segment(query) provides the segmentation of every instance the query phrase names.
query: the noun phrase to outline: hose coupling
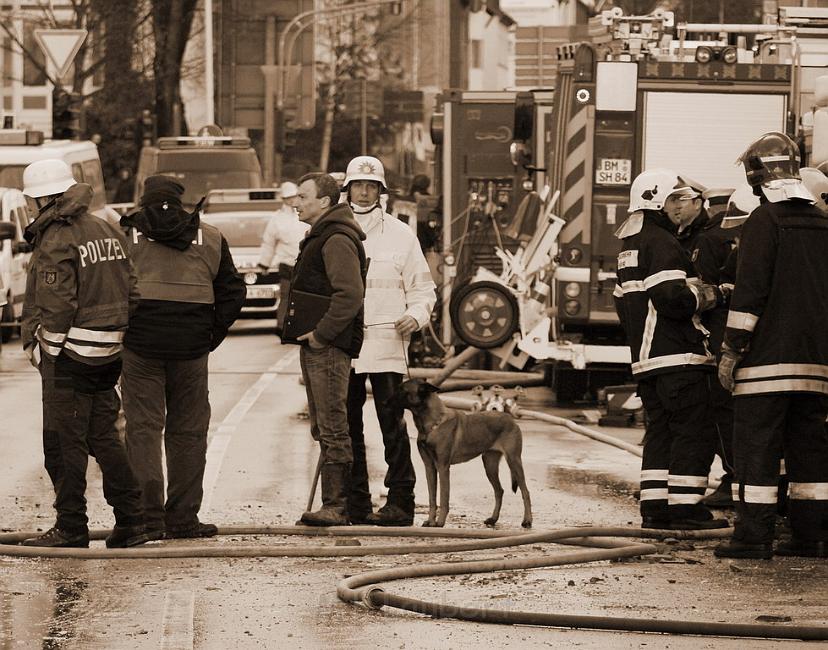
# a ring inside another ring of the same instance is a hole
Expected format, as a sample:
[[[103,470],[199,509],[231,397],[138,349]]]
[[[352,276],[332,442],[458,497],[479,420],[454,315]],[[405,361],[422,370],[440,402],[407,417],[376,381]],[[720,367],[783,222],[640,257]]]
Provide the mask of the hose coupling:
[[[373,585],[366,588],[360,591],[362,602],[368,608],[376,610],[380,610],[383,606],[383,604],[373,598],[373,594],[381,592],[384,593],[384,591],[381,587]]]

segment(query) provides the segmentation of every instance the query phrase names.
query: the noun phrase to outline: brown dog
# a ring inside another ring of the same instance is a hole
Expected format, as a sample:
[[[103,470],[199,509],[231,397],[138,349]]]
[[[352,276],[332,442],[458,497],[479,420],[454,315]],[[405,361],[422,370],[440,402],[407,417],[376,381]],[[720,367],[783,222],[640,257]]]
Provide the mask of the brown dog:
[[[494,490],[495,504],[493,514],[484,523],[492,527],[498,520],[502,502],[503,490],[499,478],[499,466],[501,455],[505,456],[512,475],[512,488],[515,493],[520,486],[524,505],[523,528],[529,528],[532,524],[531,504],[521,460],[522,434],[511,415],[500,412],[467,413],[447,408],[436,394],[438,388],[421,379],[408,379],[400,386],[399,403],[411,411],[418,433],[418,448],[425,466],[429,496],[429,516],[424,526],[443,527],[448,513],[450,488],[449,465],[465,462],[481,455],[487,476]],[[440,485],[440,507],[438,512],[436,498],[438,476]]]

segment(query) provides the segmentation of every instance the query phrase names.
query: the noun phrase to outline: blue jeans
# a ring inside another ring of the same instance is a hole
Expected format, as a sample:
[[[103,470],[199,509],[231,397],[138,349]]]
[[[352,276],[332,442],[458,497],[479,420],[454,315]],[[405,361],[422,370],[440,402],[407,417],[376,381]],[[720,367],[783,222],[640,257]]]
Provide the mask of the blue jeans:
[[[307,394],[312,437],[320,443],[324,464],[352,463],[353,458],[348,425],[347,402],[351,357],[339,348],[329,346],[316,350],[305,344],[300,348],[300,364]]]

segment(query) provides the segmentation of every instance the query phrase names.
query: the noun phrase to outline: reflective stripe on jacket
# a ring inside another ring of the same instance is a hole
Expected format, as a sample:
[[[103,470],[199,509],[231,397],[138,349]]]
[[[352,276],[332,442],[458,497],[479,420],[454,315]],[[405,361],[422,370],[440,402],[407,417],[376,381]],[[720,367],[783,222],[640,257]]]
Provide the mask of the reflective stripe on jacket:
[[[366,278],[365,309],[365,336],[359,356],[351,363],[356,373],[371,373],[386,372],[405,373],[408,339],[404,340],[396,331],[394,323],[405,315],[413,316],[420,329],[429,321],[436,299],[436,287],[416,236],[410,227],[391,215],[382,212],[381,208],[376,208],[369,214],[355,216],[366,235],[364,245],[366,256],[370,261]]]

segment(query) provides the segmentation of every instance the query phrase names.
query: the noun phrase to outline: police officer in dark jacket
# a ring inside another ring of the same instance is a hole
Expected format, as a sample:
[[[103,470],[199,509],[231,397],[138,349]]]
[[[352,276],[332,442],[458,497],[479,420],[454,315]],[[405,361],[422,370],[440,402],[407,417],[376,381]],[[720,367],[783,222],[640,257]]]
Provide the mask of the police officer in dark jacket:
[[[315,526],[349,525],[347,501],[350,490],[353,453],[348,425],[347,398],[352,359],[359,356],[363,340],[363,305],[367,264],[362,242],[366,238],[348,205],[339,203],[339,186],[329,174],[314,173],[303,176],[299,182],[299,202],[296,208],[302,221],[312,226],[302,243],[292,276],[285,332],[289,331],[291,318],[299,315],[302,294],[329,298],[327,309],[318,322],[306,324],[309,330],[296,339],[301,343],[300,362],[307,393],[312,437],[320,442],[322,508],[303,513],[300,523]]]
[[[711,513],[701,502],[707,486],[707,478],[716,443],[715,431],[709,416],[709,382],[715,361],[708,349],[698,314],[714,306],[719,298],[717,288],[698,282],[688,257],[674,237],[672,225],[663,208],[671,194],[687,192],[687,187],[673,171],[655,170],[641,173],[632,184],[629,209],[632,214],[616,234],[623,242],[617,265],[616,308],[631,349],[633,375],[638,381],[638,391],[648,416],[642,462],[640,507],[643,528],[702,529],[726,527],[727,521],[714,519]]]
[[[814,204],[814,198],[799,179],[799,149],[787,135],[772,131],[753,143],[742,156],[748,182],[761,201],[742,228],[736,281],[729,312],[719,368],[720,382],[734,394],[734,438],[735,476],[738,494],[736,529],[732,540],[717,547],[715,554],[720,557],[769,559],[773,555],[779,467],[783,454],[789,483],[788,511],[793,540],[778,544],[775,553],[788,556],[828,557],[828,440],[825,423],[828,412],[828,337],[824,334],[828,317],[828,254],[828,219]]]
[[[200,522],[198,516],[202,500],[210,410],[208,395],[208,353],[216,349],[239,314],[247,291],[235,267],[227,242],[216,228],[200,221],[198,206],[192,214],[182,209],[183,186],[169,176],[157,175],[146,179],[139,212],[123,217],[120,224],[125,228],[128,248],[136,268],[141,299],[126,334],[122,386],[127,427],[126,440],[130,460],[142,486],[148,527],[157,537],[163,533],[168,538],[215,536],[217,526]],[[167,497],[165,502],[162,463],[162,436],[166,453]]]
[[[122,233],[87,211],[94,193],[89,185],[76,183],[66,162],[49,159],[30,164],[23,173],[24,193],[36,202],[39,216],[26,228],[25,239],[35,247],[29,266],[23,312],[22,335],[24,350],[41,373],[43,396],[43,437],[45,466],[55,490],[56,525],[44,534],[24,541],[24,545],[54,547],[87,547],[89,543],[85,497],[88,456],[93,454],[101,468],[105,498],[114,510],[116,524],[105,545],[111,548],[134,546],[150,540],[145,531],[140,489],[115,428],[120,404],[114,388],[121,369],[122,342],[130,313],[138,300]]]

